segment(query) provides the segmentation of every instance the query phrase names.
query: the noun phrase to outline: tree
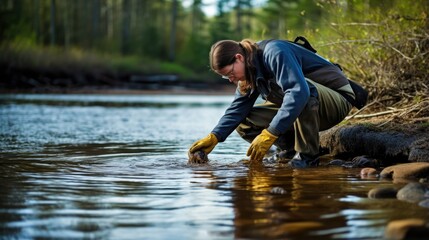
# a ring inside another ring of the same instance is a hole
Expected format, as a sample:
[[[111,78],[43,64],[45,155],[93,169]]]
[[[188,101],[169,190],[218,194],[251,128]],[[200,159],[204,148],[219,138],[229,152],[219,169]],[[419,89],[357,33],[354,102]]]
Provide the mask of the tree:
[[[122,3],[122,19],[121,46],[121,53],[124,55],[129,54],[130,50],[130,44],[129,46],[130,40],[130,0],[123,0]]]
[[[170,36],[169,55],[169,59],[172,63],[175,59],[175,54],[176,48],[175,50],[176,44],[176,40],[177,16],[178,6],[177,0],[173,0],[171,10],[171,23]]]
[[[51,0],[50,3],[50,44],[51,46],[55,46],[56,44],[56,7],[55,0]]]

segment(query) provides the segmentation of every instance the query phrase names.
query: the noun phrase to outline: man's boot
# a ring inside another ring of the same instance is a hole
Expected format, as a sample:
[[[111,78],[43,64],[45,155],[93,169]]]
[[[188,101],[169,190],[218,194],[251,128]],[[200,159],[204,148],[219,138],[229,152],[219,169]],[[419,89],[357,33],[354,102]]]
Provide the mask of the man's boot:
[[[311,156],[301,153],[296,153],[292,160],[287,164],[293,168],[300,168],[315,167],[319,165],[319,158],[316,154],[316,156]]]

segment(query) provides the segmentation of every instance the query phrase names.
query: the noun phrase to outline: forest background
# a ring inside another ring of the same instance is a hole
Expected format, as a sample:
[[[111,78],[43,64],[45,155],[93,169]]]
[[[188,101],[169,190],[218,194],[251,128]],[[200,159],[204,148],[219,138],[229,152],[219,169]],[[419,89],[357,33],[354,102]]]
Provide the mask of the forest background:
[[[50,92],[91,87],[142,89],[153,89],[182,84],[189,87],[213,89],[210,84],[229,84],[208,70],[208,53],[211,45],[218,40],[227,39],[239,40],[249,38],[254,40],[269,39],[293,39],[297,36],[305,36],[322,56],[341,65],[348,76],[364,85],[370,91],[370,104],[374,108],[394,112],[401,108],[403,116],[412,114],[412,118],[427,121],[429,84],[428,56],[429,48],[429,0],[268,0],[264,1],[240,0],[214,0],[210,2],[216,9],[215,15],[209,17],[203,10],[207,3],[201,0],[31,0],[1,0],[0,5],[0,88],[4,92]]]

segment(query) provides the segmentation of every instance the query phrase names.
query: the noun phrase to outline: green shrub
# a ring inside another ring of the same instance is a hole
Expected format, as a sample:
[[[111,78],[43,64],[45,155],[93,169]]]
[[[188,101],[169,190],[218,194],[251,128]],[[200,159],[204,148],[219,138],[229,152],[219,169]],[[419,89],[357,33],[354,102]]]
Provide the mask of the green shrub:
[[[426,0],[409,1],[391,0],[387,1],[345,1],[349,4],[346,7],[330,1],[322,1],[323,6],[327,11],[328,15],[326,19],[331,28],[324,28],[324,31],[316,33],[313,37],[324,41],[318,42],[317,49],[324,55],[329,56],[332,60],[341,64],[349,77],[360,82],[370,90],[371,99],[391,99],[385,103],[390,104],[400,101],[412,101],[417,96],[428,97],[429,80],[428,62],[429,52],[429,35],[428,4]]]

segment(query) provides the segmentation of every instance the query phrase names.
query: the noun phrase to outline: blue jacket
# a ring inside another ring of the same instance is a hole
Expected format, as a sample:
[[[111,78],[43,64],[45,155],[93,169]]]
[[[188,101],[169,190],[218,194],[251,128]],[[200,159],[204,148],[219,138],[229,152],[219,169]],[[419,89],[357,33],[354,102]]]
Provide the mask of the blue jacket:
[[[220,142],[224,141],[246,117],[251,110],[259,95],[264,99],[269,99],[273,94],[276,95],[274,91],[279,91],[283,96],[279,110],[266,130],[278,136],[286,132],[293,124],[305,106],[310,96],[317,96],[317,91],[315,87],[305,80],[305,75],[325,67],[334,67],[332,63],[318,55],[296,44],[287,41],[279,40],[271,40],[265,46],[261,57],[255,57],[254,62],[256,69],[256,88],[243,96],[237,89],[233,101],[212,131],[216,136]]]

